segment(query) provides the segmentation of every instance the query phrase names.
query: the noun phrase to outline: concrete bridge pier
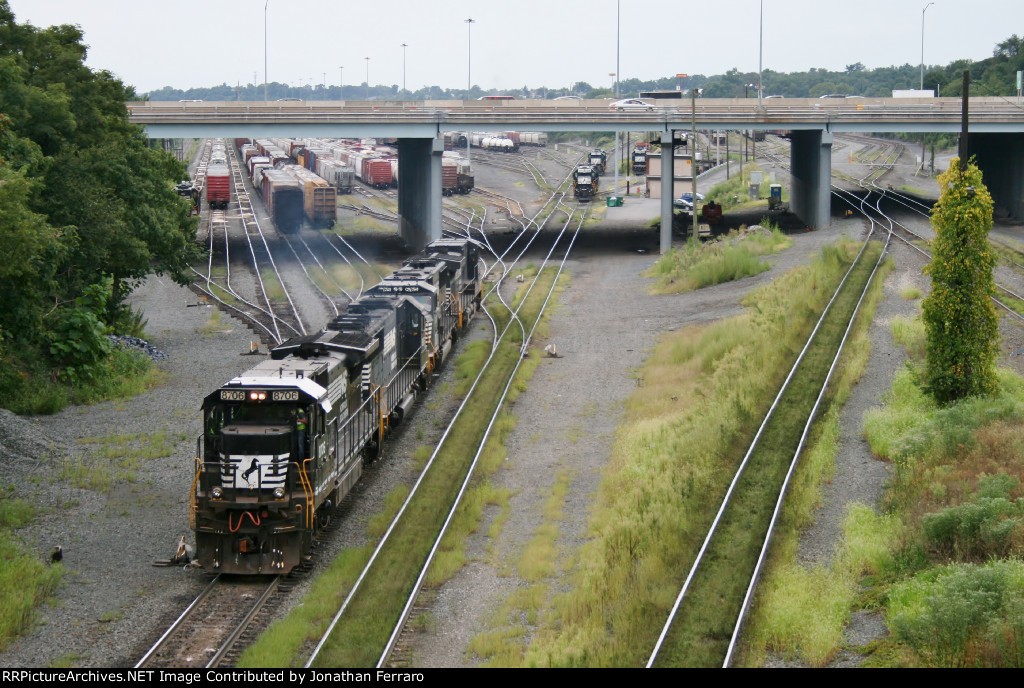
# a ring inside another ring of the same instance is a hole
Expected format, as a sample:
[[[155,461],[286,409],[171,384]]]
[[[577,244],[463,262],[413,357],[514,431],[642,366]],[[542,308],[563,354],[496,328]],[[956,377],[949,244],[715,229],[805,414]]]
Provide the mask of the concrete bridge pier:
[[[672,239],[673,204],[674,192],[674,159],[673,130],[662,131],[661,140],[661,208],[660,253],[665,254],[671,249]]]
[[[443,140],[435,138],[400,138],[397,142],[399,155],[398,210],[400,217],[400,236],[416,251],[421,251],[429,242],[442,238],[442,213],[441,162],[443,150]]]
[[[821,130],[791,131],[791,176],[790,207],[793,212],[812,229],[824,228],[830,224],[831,149],[833,140],[832,133]]]
[[[969,135],[969,154],[977,156],[977,163],[983,174],[983,180],[993,198],[995,217],[1007,217],[1017,220],[1024,220],[1024,135],[1017,133],[984,133]]]

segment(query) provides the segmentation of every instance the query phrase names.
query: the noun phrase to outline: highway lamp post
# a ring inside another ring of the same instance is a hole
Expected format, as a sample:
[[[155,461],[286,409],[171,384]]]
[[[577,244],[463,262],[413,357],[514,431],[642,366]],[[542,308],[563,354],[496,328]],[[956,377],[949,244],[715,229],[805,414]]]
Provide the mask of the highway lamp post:
[[[616,47],[615,95],[616,99],[620,98],[620,33],[621,0],[617,0]],[[616,128],[615,149],[615,156],[614,163],[615,167],[614,184],[614,197],[619,198],[619,169],[621,164],[620,137],[620,132]]]
[[[266,96],[266,8],[270,6],[270,0],[267,0],[263,5],[263,100],[269,100]]]
[[[339,91],[340,89],[339,99],[344,101],[343,82],[343,66],[339,66],[340,74]]]
[[[759,64],[757,88],[758,102],[758,110],[762,110],[762,75],[763,53],[763,0],[761,0],[760,5],[759,34]]]
[[[471,25],[476,22],[472,18],[468,18],[463,22],[467,23],[468,32],[467,47],[467,88],[466,99],[468,100],[470,96],[471,86]]]
[[[930,2],[922,9],[921,36],[921,54],[920,77],[920,90],[923,91],[924,81],[924,27],[925,11],[935,2]],[[921,159],[919,167],[923,168],[925,162],[927,138],[927,134],[922,134],[922,140]],[[936,91],[936,98],[939,94],[938,89]]]
[[[369,78],[368,74],[370,57],[368,56],[364,58],[366,62],[366,100],[370,100],[369,91]]]
[[[400,44],[403,49],[403,86],[402,84],[403,98],[406,91],[406,48],[408,47],[406,43]]]
[[[471,25],[476,22],[472,18],[468,18],[463,22],[467,24],[467,90],[465,99],[470,99],[471,83]],[[467,130],[466,135],[466,152],[467,162],[470,162],[471,136],[471,132]]]
[[[925,13],[928,7],[936,3],[930,2],[922,9],[921,36],[921,51],[920,82],[920,90],[923,90],[924,82],[924,66],[923,62],[924,56],[924,23]]]

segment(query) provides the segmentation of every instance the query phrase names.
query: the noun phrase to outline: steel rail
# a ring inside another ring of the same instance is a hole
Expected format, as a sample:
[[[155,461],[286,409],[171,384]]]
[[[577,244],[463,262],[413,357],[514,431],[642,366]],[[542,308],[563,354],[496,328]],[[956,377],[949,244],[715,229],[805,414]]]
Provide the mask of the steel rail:
[[[783,506],[788,487],[824,397],[861,308],[879,268],[883,264],[893,233],[891,219],[885,243],[866,282],[851,316],[813,406],[807,418],[799,441],[778,494],[775,505],[763,543],[742,603],[740,613],[735,623],[722,668],[728,668],[731,664],[734,652],[764,564],[766,560],[772,537]],[[864,209],[862,200],[861,211],[870,222],[872,227],[865,242],[865,246],[874,232],[875,222]]]
[[[193,612],[204,599],[209,596],[213,589],[220,579],[220,574],[217,574],[210,582],[204,590],[191,602],[182,613],[160,637],[156,642],[132,668],[142,668],[150,659],[166,642],[170,637],[184,622]]]
[[[504,402],[515,380],[516,375],[523,361],[530,342],[548,304],[571,252],[586,216],[586,212],[581,212],[579,221],[535,320],[528,334],[524,333],[519,355],[500,396],[458,492],[413,586],[391,635],[376,665],[377,669],[382,667],[390,655],[406,622],[436,553],[460,504],[493,429],[503,410]],[[572,220],[570,215],[555,239],[535,278],[521,299],[520,308],[525,305],[527,297],[539,280],[543,270]]]
[[[358,591],[376,560],[425,479],[460,416],[472,398],[475,390],[498,350],[498,343],[505,335],[514,322],[518,322],[525,335],[525,329],[518,317],[518,311],[524,307],[526,299],[540,275],[539,270],[517,309],[512,309],[502,302],[512,315],[500,334],[494,336],[489,354],[446,428],[401,506],[375,547],[373,552],[323,634],[303,666],[308,669],[319,655],[334,629]],[[482,305],[500,284],[510,271],[506,267],[492,288],[482,299]],[[540,224],[537,229],[511,265],[515,265],[539,234]],[[503,263],[505,256],[516,242],[514,240],[507,249],[498,257]],[[497,323],[487,310],[483,309],[493,323]],[[499,300],[502,294],[499,289]]]

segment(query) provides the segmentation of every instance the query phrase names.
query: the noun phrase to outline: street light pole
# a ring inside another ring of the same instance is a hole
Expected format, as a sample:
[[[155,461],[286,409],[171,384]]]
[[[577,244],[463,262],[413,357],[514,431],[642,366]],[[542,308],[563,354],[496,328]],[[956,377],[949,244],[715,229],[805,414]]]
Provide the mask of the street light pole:
[[[366,60],[366,100],[369,100],[369,78],[368,73],[370,57],[366,56],[368,57],[363,58]]]
[[[467,55],[468,53],[467,76],[467,93],[466,97],[468,100],[471,87],[471,25],[476,22],[472,18],[468,18],[464,20],[467,24],[468,30]]]
[[[340,94],[339,99],[344,101],[343,82],[343,66],[339,66],[340,74]]]
[[[406,50],[408,44],[404,43],[400,45],[403,49],[403,87],[402,85],[403,95],[406,90]]]
[[[266,92],[266,8],[270,6],[270,0],[267,0],[263,5],[263,99],[267,101]]]
[[[924,80],[924,66],[923,62],[924,56],[924,19],[926,10],[932,5],[936,3],[930,2],[922,9],[922,19],[921,42],[921,60],[920,75],[921,73],[920,82],[920,90],[923,90]]]
[[[762,76],[763,54],[763,0],[761,0],[760,5],[759,41],[759,65],[757,89],[758,93],[758,110],[762,110]]]
[[[619,62],[620,58],[620,14],[621,0],[617,0],[616,51],[616,61],[615,94],[617,100],[620,96],[620,66]],[[614,187],[613,195],[617,198],[619,194],[619,178],[620,156],[620,132],[616,128],[614,166],[615,164]]]

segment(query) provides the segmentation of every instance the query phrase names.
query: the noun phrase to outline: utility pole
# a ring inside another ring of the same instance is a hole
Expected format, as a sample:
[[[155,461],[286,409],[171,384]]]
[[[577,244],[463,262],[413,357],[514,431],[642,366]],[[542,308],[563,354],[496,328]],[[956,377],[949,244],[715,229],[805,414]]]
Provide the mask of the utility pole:
[[[406,90],[406,49],[409,45],[405,43],[402,43],[401,46],[403,49],[403,83],[402,87],[403,93],[403,97]]]
[[[691,160],[692,195],[691,216],[692,223],[691,227],[694,237],[698,237],[698,227],[697,223],[698,217],[697,205],[698,201],[697,190],[697,162],[696,158],[697,148],[696,125],[696,102],[697,88],[691,86],[691,132],[692,144],[690,152]]]
[[[961,130],[958,148],[958,153],[960,160],[960,165],[961,177],[965,172],[969,154],[968,135],[969,85],[970,87],[970,72],[966,69],[963,73],[962,100]]]
[[[267,101],[266,92],[266,8],[270,6],[270,0],[266,0],[266,3],[263,4],[263,99]]]
[[[466,99],[469,99],[471,88],[471,25],[476,22],[472,18],[468,18],[463,22],[467,23],[468,32],[467,49],[467,90]]]

